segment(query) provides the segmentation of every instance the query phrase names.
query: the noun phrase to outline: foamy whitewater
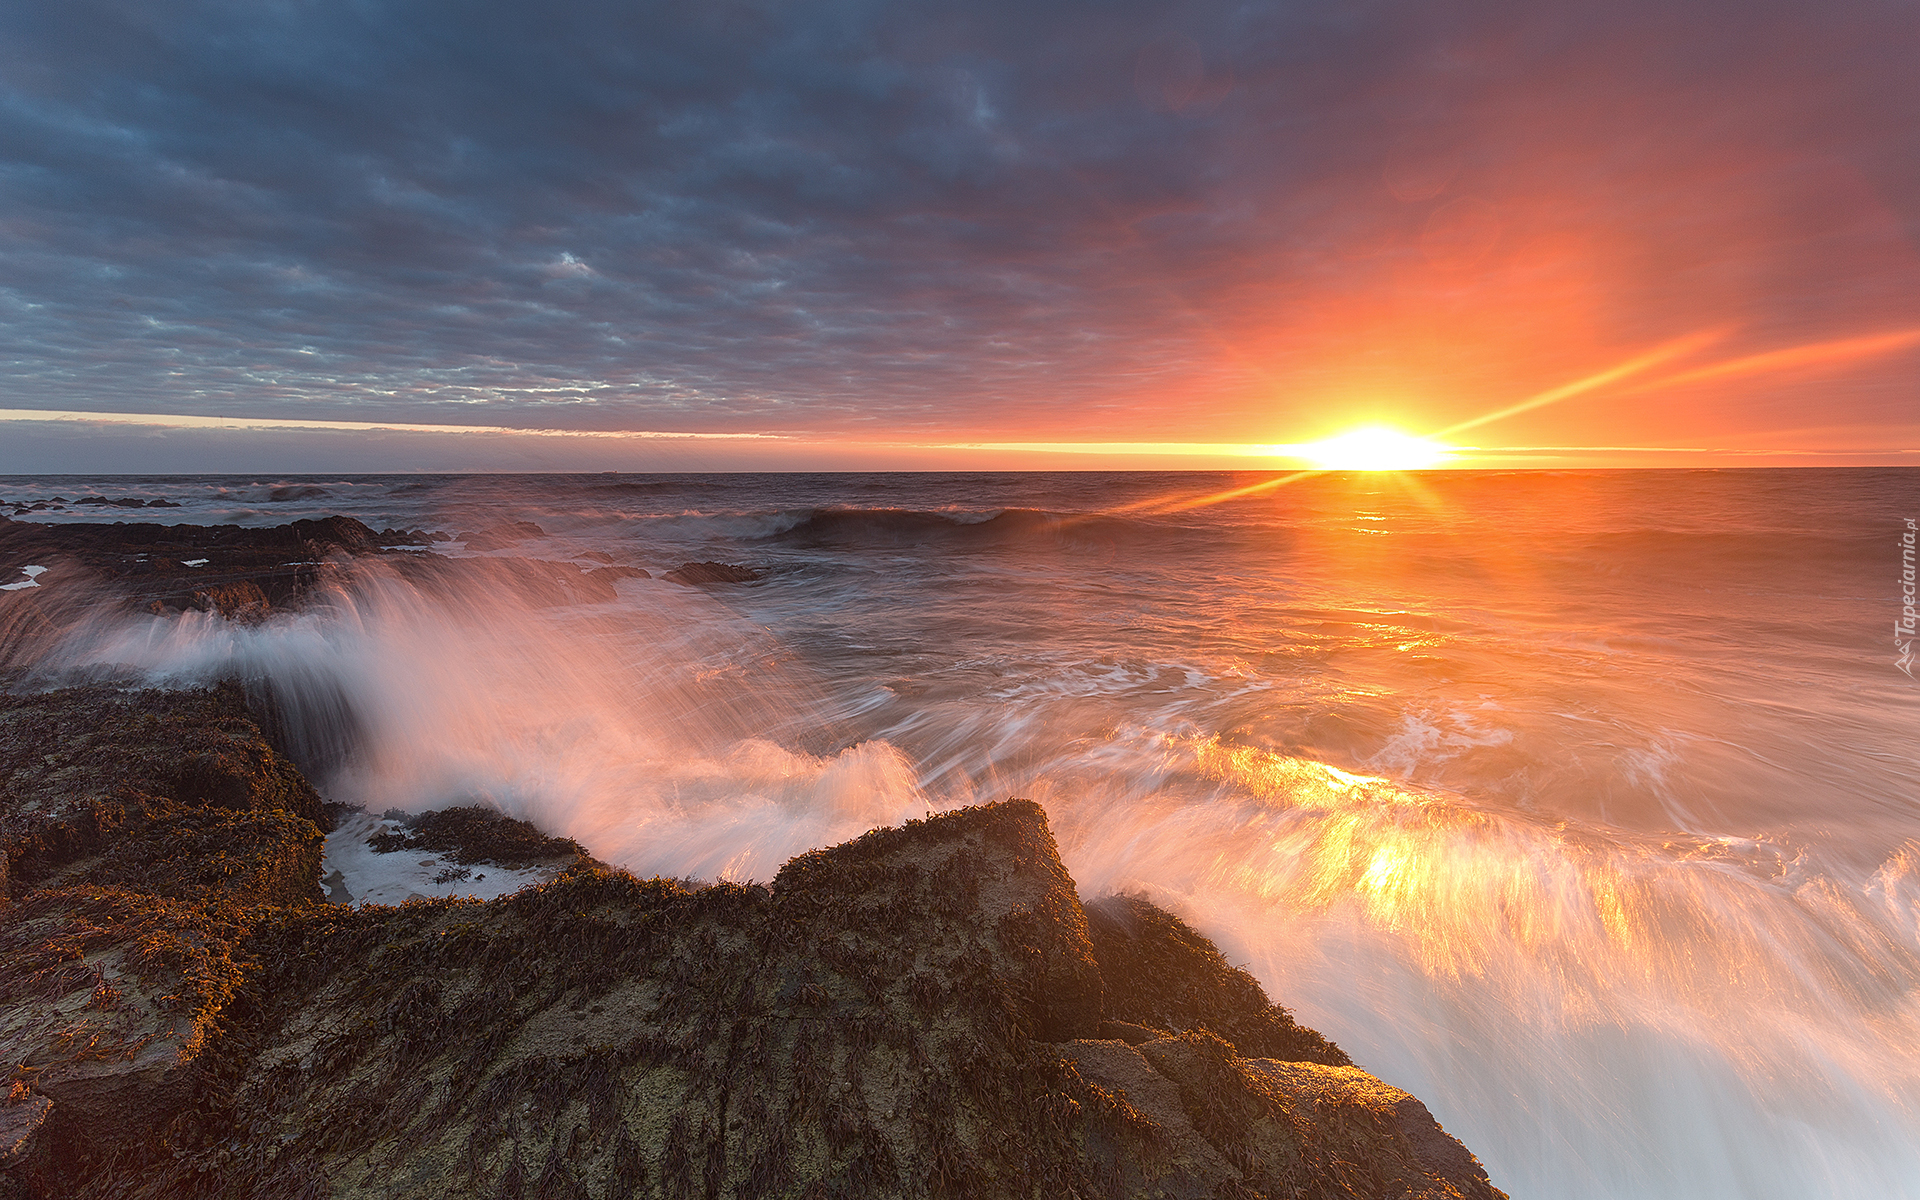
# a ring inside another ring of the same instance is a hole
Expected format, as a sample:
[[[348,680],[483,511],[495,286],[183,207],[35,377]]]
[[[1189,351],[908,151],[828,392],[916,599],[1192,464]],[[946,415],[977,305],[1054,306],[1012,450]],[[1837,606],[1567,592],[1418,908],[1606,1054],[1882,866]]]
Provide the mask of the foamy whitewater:
[[[135,496],[183,504],[140,519],[264,525],[339,512],[384,526],[462,531],[531,520],[545,536],[469,558],[458,587],[422,592],[376,560],[339,569],[311,609],[247,627],[202,614],[102,618],[47,653],[43,680],[127,667],[164,686],[239,675],[274,695],[321,790],[375,812],[488,802],[642,874],[766,880],[793,854],[929,811],[1016,794],[1040,800],[1085,894],[1134,889],[1185,915],[1360,1064],[1420,1096],[1516,1198],[1920,1197],[1920,688],[1896,666],[1902,533],[1920,512],[1920,471],[1799,471],[1330,475],[1218,503],[1198,502],[1257,478],[1194,474],[3,479],[0,498]],[[615,603],[533,608],[488,563],[501,556],[583,561],[591,551],[656,573],[696,559],[762,567],[761,583],[700,588],[622,579]],[[75,509],[32,519],[104,519]]]

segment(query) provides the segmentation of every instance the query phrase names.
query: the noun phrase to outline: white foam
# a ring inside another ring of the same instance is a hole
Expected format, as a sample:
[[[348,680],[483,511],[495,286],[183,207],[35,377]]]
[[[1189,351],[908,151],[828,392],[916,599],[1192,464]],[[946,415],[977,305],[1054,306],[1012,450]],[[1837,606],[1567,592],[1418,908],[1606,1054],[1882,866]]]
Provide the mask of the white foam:
[[[332,900],[358,906],[369,904],[398,904],[413,898],[471,897],[487,901],[554,878],[562,866],[511,869],[489,864],[459,865],[446,855],[419,850],[376,851],[367,843],[376,834],[401,830],[401,824],[365,813],[355,813],[345,817],[323,843],[322,882]]]
[[[34,565],[22,568],[22,573],[29,577],[25,581],[6,585],[0,585],[0,591],[22,590],[20,589],[39,587],[38,576],[45,573],[49,569],[44,566]]]

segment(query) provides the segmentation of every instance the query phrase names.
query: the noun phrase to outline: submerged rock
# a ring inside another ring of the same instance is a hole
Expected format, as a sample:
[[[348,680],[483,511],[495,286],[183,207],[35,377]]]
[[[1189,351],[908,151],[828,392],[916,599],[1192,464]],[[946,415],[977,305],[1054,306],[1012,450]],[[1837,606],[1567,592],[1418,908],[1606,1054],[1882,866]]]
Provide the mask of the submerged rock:
[[[719,583],[727,584],[757,581],[763,577],[762,572],[746,566],[706,561],[686,563],[663,574],[661,578],[668,581],[688,585],[697,585]]]
[[[494,901],[437,900],[351,910],[318,898],[317,801],[243,722],[234,691],[174,701],[99,691],[11,699],[7,757],[12,906],[0,913],[0,1049],[17,1069],[0,1128],[0,1195],[158,1198],[967,1196],[1432,1198],[1491,1200],[1501,1194],[1415,1099],[1344,1063],[1338,1048],[1297,1025],[1190,927],[1139,899],[1081,905],[1038,806],[1018,799],[929,818],[792,859],[768,886],[641,880],[581,858],[558,879]],[[488,814],[448,810],[416,820],[400,839],[490,859],[548,852],[555,841]],[[101,731],[75,755],[40,763],[25,751],[52,719]]]
[[[464,543],[467,549],[477,551],[498,550],[534,538],[545,537],[545,531],[535,523],[523,521],[508,521],[491,526],[477,532],[462,532],[455,535],[454,540]]]
[[[513,868],[588,860],[588,865],[603,865],[592,861],[584,848],[572,839],[546,836],[529,822],[508,817],[491,808],[476,805],[453,807],[407,816],[389,812],[389,818],[398,818],[403,830],[375,835],[368,843],[377,852],[427,851],[446,854],[453,862],[465,865],[484,863]]]

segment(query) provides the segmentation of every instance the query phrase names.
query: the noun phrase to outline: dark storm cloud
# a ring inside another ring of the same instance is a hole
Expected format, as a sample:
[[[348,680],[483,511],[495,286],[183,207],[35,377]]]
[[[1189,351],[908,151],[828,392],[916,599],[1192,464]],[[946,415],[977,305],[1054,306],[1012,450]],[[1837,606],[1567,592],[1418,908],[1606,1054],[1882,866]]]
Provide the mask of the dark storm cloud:
[[[1140,396],[1153,395],[1167,430],[1228,407],[1248,388],[1341,350],[1336,318],[1391,288],[1416,297],[1465,287],[1458,276],[1393,283],[1397,263],[1483,263],[1534,220],[1544,240],[1587,202],[1630,231],[1596,320],[1615,338],[1671,335],[1705,302],[1751,327],[1820,333],[1820,321],[1912,319],[1911,273],[1854,267],[1863,246],[1919,219],[1911,4],[1606,5],[1555,13],[1522,5],[696,3],[68,3],[0,9],[0,383],[13,406],[674,429],[1059,428],[1109,418],[1138,426]],[[1836,165],[1847,175],[1838,212],[1824,182]]]

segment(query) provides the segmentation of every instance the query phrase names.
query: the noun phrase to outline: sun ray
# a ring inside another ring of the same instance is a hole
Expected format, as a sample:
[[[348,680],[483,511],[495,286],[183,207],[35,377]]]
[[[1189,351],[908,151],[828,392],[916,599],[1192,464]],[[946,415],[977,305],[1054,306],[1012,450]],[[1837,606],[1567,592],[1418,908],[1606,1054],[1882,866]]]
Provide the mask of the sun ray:
[[[1756,374],[1847,361],[1889,353],[1920,344],[1920,327],[1891,333],[1839,339],[1807,344],[1736,358],[1656,379],[1632,390],[1638,392],[1688,384],[1713,379]]]
[[[1432,436],[1445,437],[1594,391],[1705,347],[1724,338],[1731,330],[1723,328],[1702,331],[1669,341],[1647,352],[1605,369],[1537,394],[1517,403],[1442,429]]]

